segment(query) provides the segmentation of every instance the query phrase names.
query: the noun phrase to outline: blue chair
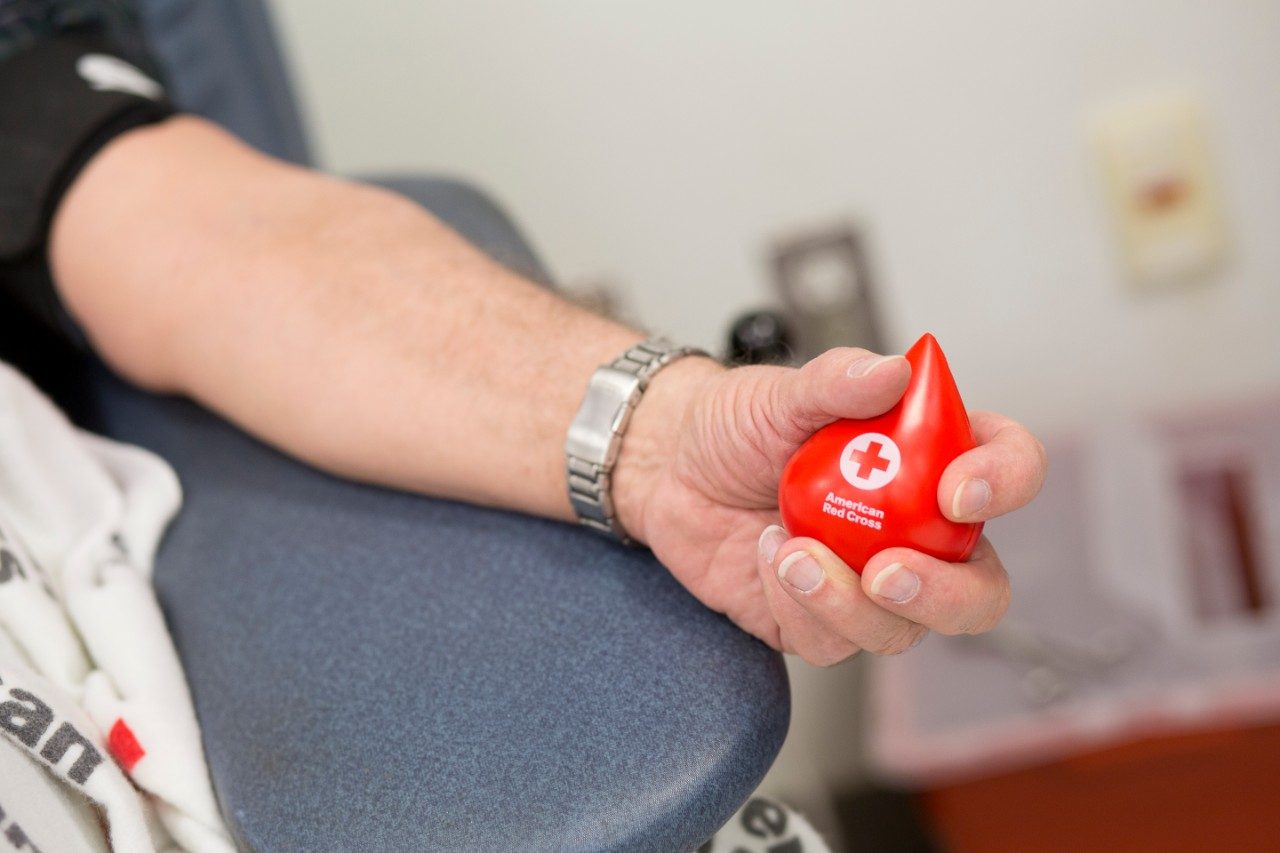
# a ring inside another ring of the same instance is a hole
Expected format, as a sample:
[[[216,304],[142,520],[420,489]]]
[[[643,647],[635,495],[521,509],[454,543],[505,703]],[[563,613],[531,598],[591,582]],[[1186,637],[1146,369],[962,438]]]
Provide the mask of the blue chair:
[[[239,842],[253,850],[674,850],[695,848],[721,826],[753,791],[782,745],[789,718],[788,685],[780,657],[692,599],[647,552],[625,549],[576,527],[341,481],[284,457],[189,401],[153,396],[126,385],[95,362],[55,371],[48,360],[31,368],[87,428],[153,449],[177,468],[187,499],[158,556],[155,584],[189,678],[220,806]],[[255,0],[140,0],[149,40],[182,107],[222,123],[265,151],[302,163],[308,149],[265,11]],[[493,256],[536,279],[548,277],[509,221],[485,195],[455,180],[401,179],[383,181],[414,198]]]

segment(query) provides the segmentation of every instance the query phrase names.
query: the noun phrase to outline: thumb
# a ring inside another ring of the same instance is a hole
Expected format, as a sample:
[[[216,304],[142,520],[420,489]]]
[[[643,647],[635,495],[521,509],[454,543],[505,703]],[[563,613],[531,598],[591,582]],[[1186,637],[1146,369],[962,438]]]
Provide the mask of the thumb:
[[[902,355],[882,356],[859,348],[836,348],[823,353],[800,368],[779,377],[778,404],[774,413],[775,427],[782,436],[798,444],[822,427],[838,419],[864,419],[883,414],[901,399],[910,379],[911,367]]]

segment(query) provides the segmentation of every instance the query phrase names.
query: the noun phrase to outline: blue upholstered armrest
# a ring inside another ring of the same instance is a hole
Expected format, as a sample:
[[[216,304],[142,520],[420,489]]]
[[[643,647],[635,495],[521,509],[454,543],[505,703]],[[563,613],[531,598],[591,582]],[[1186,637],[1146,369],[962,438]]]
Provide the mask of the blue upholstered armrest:
[[[693,600],[647,552],[625,549],[572,526],[357,485],[318,473],[267,448],[192,404],[148,396],[99,371],[89,400],[96,428],[160,452],[177,468],[187,500],[157,559],[157,588],[190,681],[218,796],[236,834],[254,850],[496,849],[681,850],[709,836],[753,790],[782,744],[790,703],[779,656]]]

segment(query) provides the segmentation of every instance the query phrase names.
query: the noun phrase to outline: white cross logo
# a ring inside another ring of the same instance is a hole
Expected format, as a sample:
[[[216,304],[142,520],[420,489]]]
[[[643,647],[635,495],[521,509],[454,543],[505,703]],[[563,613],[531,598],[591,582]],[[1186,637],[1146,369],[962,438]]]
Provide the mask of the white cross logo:
[[[895,442],[884,434],[870,432],[858,435],[847,444],[842,452],[840,462],[841,473],[849,484],[861,490],[871,491],[879,489],[891,482],[896,477],[901,465],[901,453]]]

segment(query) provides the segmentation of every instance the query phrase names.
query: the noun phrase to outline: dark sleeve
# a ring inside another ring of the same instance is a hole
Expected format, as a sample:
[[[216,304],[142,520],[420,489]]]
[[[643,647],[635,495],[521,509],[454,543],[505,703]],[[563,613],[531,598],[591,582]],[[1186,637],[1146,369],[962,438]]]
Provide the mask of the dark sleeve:
[[[141,30],[131,8],[120,0],[0,0],[0,308],[24,313],[78,344],[83,340],[57,298],[47,265],[47,232],[61,197],[82,169],[110,140],[132,128],[162,120],[173,113],[162,83],[143,45]]]

